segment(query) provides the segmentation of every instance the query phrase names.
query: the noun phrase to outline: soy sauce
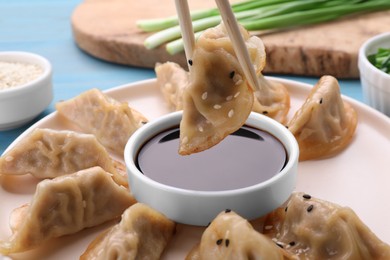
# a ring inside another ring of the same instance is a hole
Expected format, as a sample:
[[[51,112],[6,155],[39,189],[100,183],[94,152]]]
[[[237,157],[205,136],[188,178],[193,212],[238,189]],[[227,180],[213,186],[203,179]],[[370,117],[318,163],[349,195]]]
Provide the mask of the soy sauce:
[[[207,150],[192,155],[182,156],[178,154],[179,140],[179,128],[171,129],[161,133],[152,138],[141,147],[137,157],[137,165],[140,171],[148,177],[158,182],[171,186],[190,190],[203,191],[219,191],[243,188],[257,184],[269,179],[281,171],[287,162],[287,153],[282,143],[272,135],[264,131],[246,126],[244,126],[236,132],[228,136],[221,142],[215,146]]]

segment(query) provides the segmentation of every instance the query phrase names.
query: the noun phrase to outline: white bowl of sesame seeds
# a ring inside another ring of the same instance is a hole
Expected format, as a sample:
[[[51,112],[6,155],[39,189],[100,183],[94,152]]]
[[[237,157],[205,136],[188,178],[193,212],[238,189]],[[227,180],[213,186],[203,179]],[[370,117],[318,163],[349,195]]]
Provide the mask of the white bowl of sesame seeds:
[[[16,51],[11,51],[7,52],[0,52],[0,131],[16,128],[30,121],[43,112],[45,108],[49,105],[53,98],[52,83],[52,68],[50,62],[45,58],[39,55],[33,53]]]
[[[179,223],[192,225],[205,226],[220,212],[227,209],[232,210],[248,219],[254,219],[264,215],[280,206],[288,199],[295,187],[299,154],[299,149],[295,138],[285,126],[270,118],[260,114],[252,112],[243,127],[227,137],[220,143],[213,147],[200,153],[183,156],[178,154],[179,125],[183,113],[179,111],[163,116],[148,123],[137,130],[130,138],[125,148],[124,156],[129,180],[129,184],[131,192],[137,201],[144,203],[159,211],[169,218]]]

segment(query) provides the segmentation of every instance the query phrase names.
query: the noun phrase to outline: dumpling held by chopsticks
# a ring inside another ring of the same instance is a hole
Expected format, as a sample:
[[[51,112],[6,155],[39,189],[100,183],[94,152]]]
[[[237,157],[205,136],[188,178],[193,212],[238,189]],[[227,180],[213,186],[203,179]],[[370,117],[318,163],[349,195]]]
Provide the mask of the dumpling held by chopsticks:
[[[180,126],[180,142],[179,153],[182,155],[187,155],[205,150],[217,144],[230,134],[237,130],[244,124],[250,113],[253,105],[254,99],[253,89],[248,83],[233,49],[233,47],[223,24],[219,26],[206,30],[200,37],[196,43],[192,59],[188,61],[191,67],[190,82],[186,88],[183,95],[183,117]],[[252,37],[241,27],[241,31],[250,55],[251,60],[254,65],[263,67],[265,62],[265,53],[262,41],[257,37]],[[257,72],[259,68],[254,67]]]

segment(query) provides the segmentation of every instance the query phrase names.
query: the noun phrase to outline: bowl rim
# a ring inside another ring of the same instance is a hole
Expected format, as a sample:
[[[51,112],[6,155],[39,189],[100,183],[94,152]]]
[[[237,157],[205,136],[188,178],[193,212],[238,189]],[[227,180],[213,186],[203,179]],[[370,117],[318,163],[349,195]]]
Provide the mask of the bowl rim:
[[[144,175],[136,166],[135,162],[138,151],[134,151],[141,148],[143,144],[154,135],[178,124],[171,122],[175,122],[180,119],[182,115],[182,111],[177,111],[162,116],[146,124],[133,133],[129,139],[125,147],[124,154],[125,165],[129,175],[132,174],[155,189],[171,191],[181,195],[195,195],[198,197],[206,197],[231,196],[236,194],[251,193],[257,190],[265,188],[270,186],[285,176],[298,160],[299,156],[299,149],[297,141],[291,132],[284,126],[275,120],[261,114],[253,112],[251,112],[245,125],[252,125],[252,121],[261,119],[261,121],[270,126],[279,130],[281,135],[286,137],[287,141],[282,141],[279,137],[272,133],[283,145],[285,147],[288,154],[288,161],[282,170],[270,178],[262,182],[242,188],[218,191],[211,191],[193,190],[176,187],[164,184],[154,180]],[[141,145],[140,137],[146,130],[154,128],[163,123],[169,123],[170,127],[166,127],[148,136],[146,140]],[[286,142],[288,141],[291,147],[286,147]]]
[[[24,59],[28,58],[28,59],[36,61],[36,63],[29,61],[27,63],[33,63],[41,67],[44,71],[38,77],[21,85],[9,88],[4,89],[0,89],[0,98],[6,98],[23,93],[26,91],[33,91],[40,86],[40,82],[44,81],[46,79],[51,80],[52,66],[50,62],[44,57],[35,53],[22,51],[0,51],[0,61],[13,62],[24,62]]]

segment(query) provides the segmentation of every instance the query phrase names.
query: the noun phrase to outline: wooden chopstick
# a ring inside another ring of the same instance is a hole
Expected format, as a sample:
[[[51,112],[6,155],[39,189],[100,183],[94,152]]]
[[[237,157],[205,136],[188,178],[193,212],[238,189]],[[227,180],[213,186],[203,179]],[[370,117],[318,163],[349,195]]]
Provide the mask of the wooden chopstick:
[[[192,25],[192,20],[190,14],[190,12],[187,0],[175,0],[176,10],[178,15],[180,27],[184,45],[184,49],[187,61],[189,63],[192,58],[194,46],[195,44],[195,38]],[[190,71],[191,67],[192,66],[188,66]]]
[[[251,85],[255,90],[260,90],[260,86],[259,81],[250,58],[246,45],[242,36],[236,19],[231,8],[228,0],[215,0],[219,10],[230,39],[239,62],[244,72],[245,76]]]
[[[239,62],[244,72],[245,76],[248,80],[251,86],[256,90],[260,90],[260,84],[252,63],[250,59],[249,54],[235,17],[231,8],[228,0],[215,0],[219,10],[230,39]],[[187,0],[175,0],[175,4],[184,45],[185,54],[188,63],[192,59],[195,43],[195,39],[190,12]],[[188,66],[190,71],[192,66]]]

